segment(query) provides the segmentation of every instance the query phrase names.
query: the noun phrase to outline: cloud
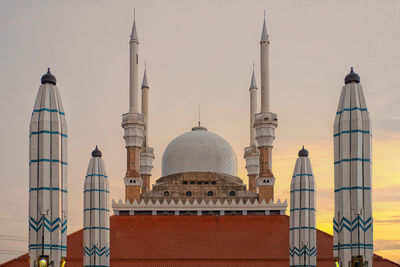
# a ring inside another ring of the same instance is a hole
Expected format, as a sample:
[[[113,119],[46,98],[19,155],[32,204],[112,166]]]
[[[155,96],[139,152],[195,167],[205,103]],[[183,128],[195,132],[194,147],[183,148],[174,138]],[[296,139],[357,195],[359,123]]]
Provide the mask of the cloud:
[[[388,250],[400,250],[400,240],[395,240],[375,239],[374,242],[375,251]]]
[[[389,218],[385,219],[374,219],[374,222],[377,223],[387,224],[396,223],[400,223],[400,216],[386,216]]]
[[[396,202],[400,202],[400,185],[394,185],[394,186],[378,188],[374,188],[374,201],[385,202],[383,201]]]

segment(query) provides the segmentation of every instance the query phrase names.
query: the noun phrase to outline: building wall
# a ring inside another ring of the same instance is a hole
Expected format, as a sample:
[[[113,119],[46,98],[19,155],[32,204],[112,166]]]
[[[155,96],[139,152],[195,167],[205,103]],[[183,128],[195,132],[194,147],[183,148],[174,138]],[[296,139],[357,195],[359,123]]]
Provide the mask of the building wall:
[[[232,197],[257,199],[257,195],[254,193],[246,190],[246,186],[243,184],[242,180],[236,177],[232,176],[208,172],[189,172],[187,173],[180,173],[162,177],[158,179],[152,190],[143,194],[142,199],[161,198],[181,199],[194,198],[208,198],[212,199]],[[192,195],[186,195],[189,191]],[[212,195],[208,194],[212,191]]]

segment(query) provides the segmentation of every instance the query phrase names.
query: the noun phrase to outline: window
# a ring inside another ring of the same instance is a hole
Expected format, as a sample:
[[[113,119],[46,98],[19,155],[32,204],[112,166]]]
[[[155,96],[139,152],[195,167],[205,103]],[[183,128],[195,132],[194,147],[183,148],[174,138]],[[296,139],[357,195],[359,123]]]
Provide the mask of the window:
[[[229,196],[235,196],[235,192],[233,191],[232,190],[229,194]]]
[[[210,192],[207,192],[207,196],[213,196],[214,195],[212,191],[208,191]]]
[[[209,181],[205,181],[204,183],[208,185],[209,183]]]
[[[212,184],[215,185],[216,183],[216,181],[212,181]]]
[[[190,184],[195,184],[195,182],[194,181],[190,181]]]
[[[165,191],[164,194],[164,196],[170,196],[170,193],[167,191]]]
[[[186,181],[181,182],[186,185],[187,184],[189,183]]]
[[[138,54],[136,54],[136,64],[138,64]]]
[[[191,191],[187,191],[186,194],[186,196],[192,196],[192,195]]]
[[[202,184],[202,181],[198,181],[197,184],[200,185]]]

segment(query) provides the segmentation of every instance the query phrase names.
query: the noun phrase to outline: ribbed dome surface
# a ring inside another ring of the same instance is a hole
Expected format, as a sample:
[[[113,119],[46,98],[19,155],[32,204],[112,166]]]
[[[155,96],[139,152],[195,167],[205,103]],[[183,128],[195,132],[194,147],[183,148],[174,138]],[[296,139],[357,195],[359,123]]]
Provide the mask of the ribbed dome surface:
[[[237,176],[237,161],[236,156],[230,144],[224,139],[216,134],[207,131],[207,129],[203,127],[194,127],[191,132],[187,132],[173,139],[167,147],[163,155],[162,162],[162,176],[186,172],[213,172]]]

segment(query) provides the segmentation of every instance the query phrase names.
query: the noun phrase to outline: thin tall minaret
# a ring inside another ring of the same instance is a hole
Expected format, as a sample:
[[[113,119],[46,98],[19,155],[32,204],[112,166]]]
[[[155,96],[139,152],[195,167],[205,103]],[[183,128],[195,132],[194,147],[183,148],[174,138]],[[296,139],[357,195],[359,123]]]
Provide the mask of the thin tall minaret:
[[[124,129],[124,138],[126,143],[127,155],[127,171],[124,179],[125,185],[125,199],[130,201],[139,200],[142,192],[142,187],[143,181],[141,177],[140,166],[140,153],[144,138],[145,122],[144,115],[139,113],[138,100],[138,52],[139,42],[134,18],[131,37],[129,42],[130,48],[130,104],[129,113],[123,114],[122,122],[122,126]]]
[[[257,178],[257,189],[259,200],[265,200],[268,202],[274,199],[274,187],[275,179],[272,170],[272,150],[273,146],[272,144],[275,138],[275,129],[278,125],[277,116],[275,113],[270,112],[269,66],[269,47],[270,43],[265,20],[265,12],[264,15],[264,21],[260,43],[261,65],[261,108],[260,113],[256,114],[255,117],[254,127],[256,128],[256,137],[260,154],[259,158],[260,166],[259,178]]]
[[[89,164],[84,184],[84,216],[83,239],[83,266],[110,266],[110,240],[109,195],[110,193],[108,179],[101,151],[96,147],[92,153],[92,157]]]
[[[341,266],[372,266],[373,246],[373,224],[371,200],[371,131],[369,115],[362,87],[360,83],[360,77],[351,69],[350,73],[345,78],[345,84],[342,90],[334,124],[334,162],[335,184],[335,212],[333,221],[334,225],[334,244],[333,248],[334,254]]]
[[[147,67],[145,62],[145,67],[142,85],[141,90],[142,88],[142,103],[141,107],[145,122],[145,131],[143,145],[141,151],[140,158],[141,156],[140,163],[141,163],[140,168],[141,172],[141,176],[143,180],[143,192],[151,191],[150,184],[151,171],[153,167],[154,153],[154,149],[149,146],[149,135],[148,131],[149,125],[149,117],[148,113],[149,107],[149,87],[147,79]]]
[[[312,267],[316,266],[317,250],[316,240],[315,199],[315,184],[314,177],[310,161],[308,157],[308,151],[303,148],[299,151],[294,170],[291,183],[290,196],[290,240],[289,244],[290,266],[305,266]]]
[[[58,89],[56,85],[56,79],[49,70],[41,79],[41,85],[39,88],[31,119],[29,141],[30,148],[29,157],[29,245],[30,267],[37,266],[40,262],[43,264],[53,264],[53,266],[61,266],[66,256],[67,248],[67,128],[65,115]]]
[[[249,183],[249,191],[256,193],[256,180],[258,176],[260,168],[259,165],[259,151],[257,147],[256,137],[254,125],[254,120],[257,109],[257,91],[256,80],[254,70],[254,62],[253,65],[253,69],[250,87],[249,89],[250,93],[250,146],[245,148],[244,157],[246,161],[246,168],[248,173]]]

